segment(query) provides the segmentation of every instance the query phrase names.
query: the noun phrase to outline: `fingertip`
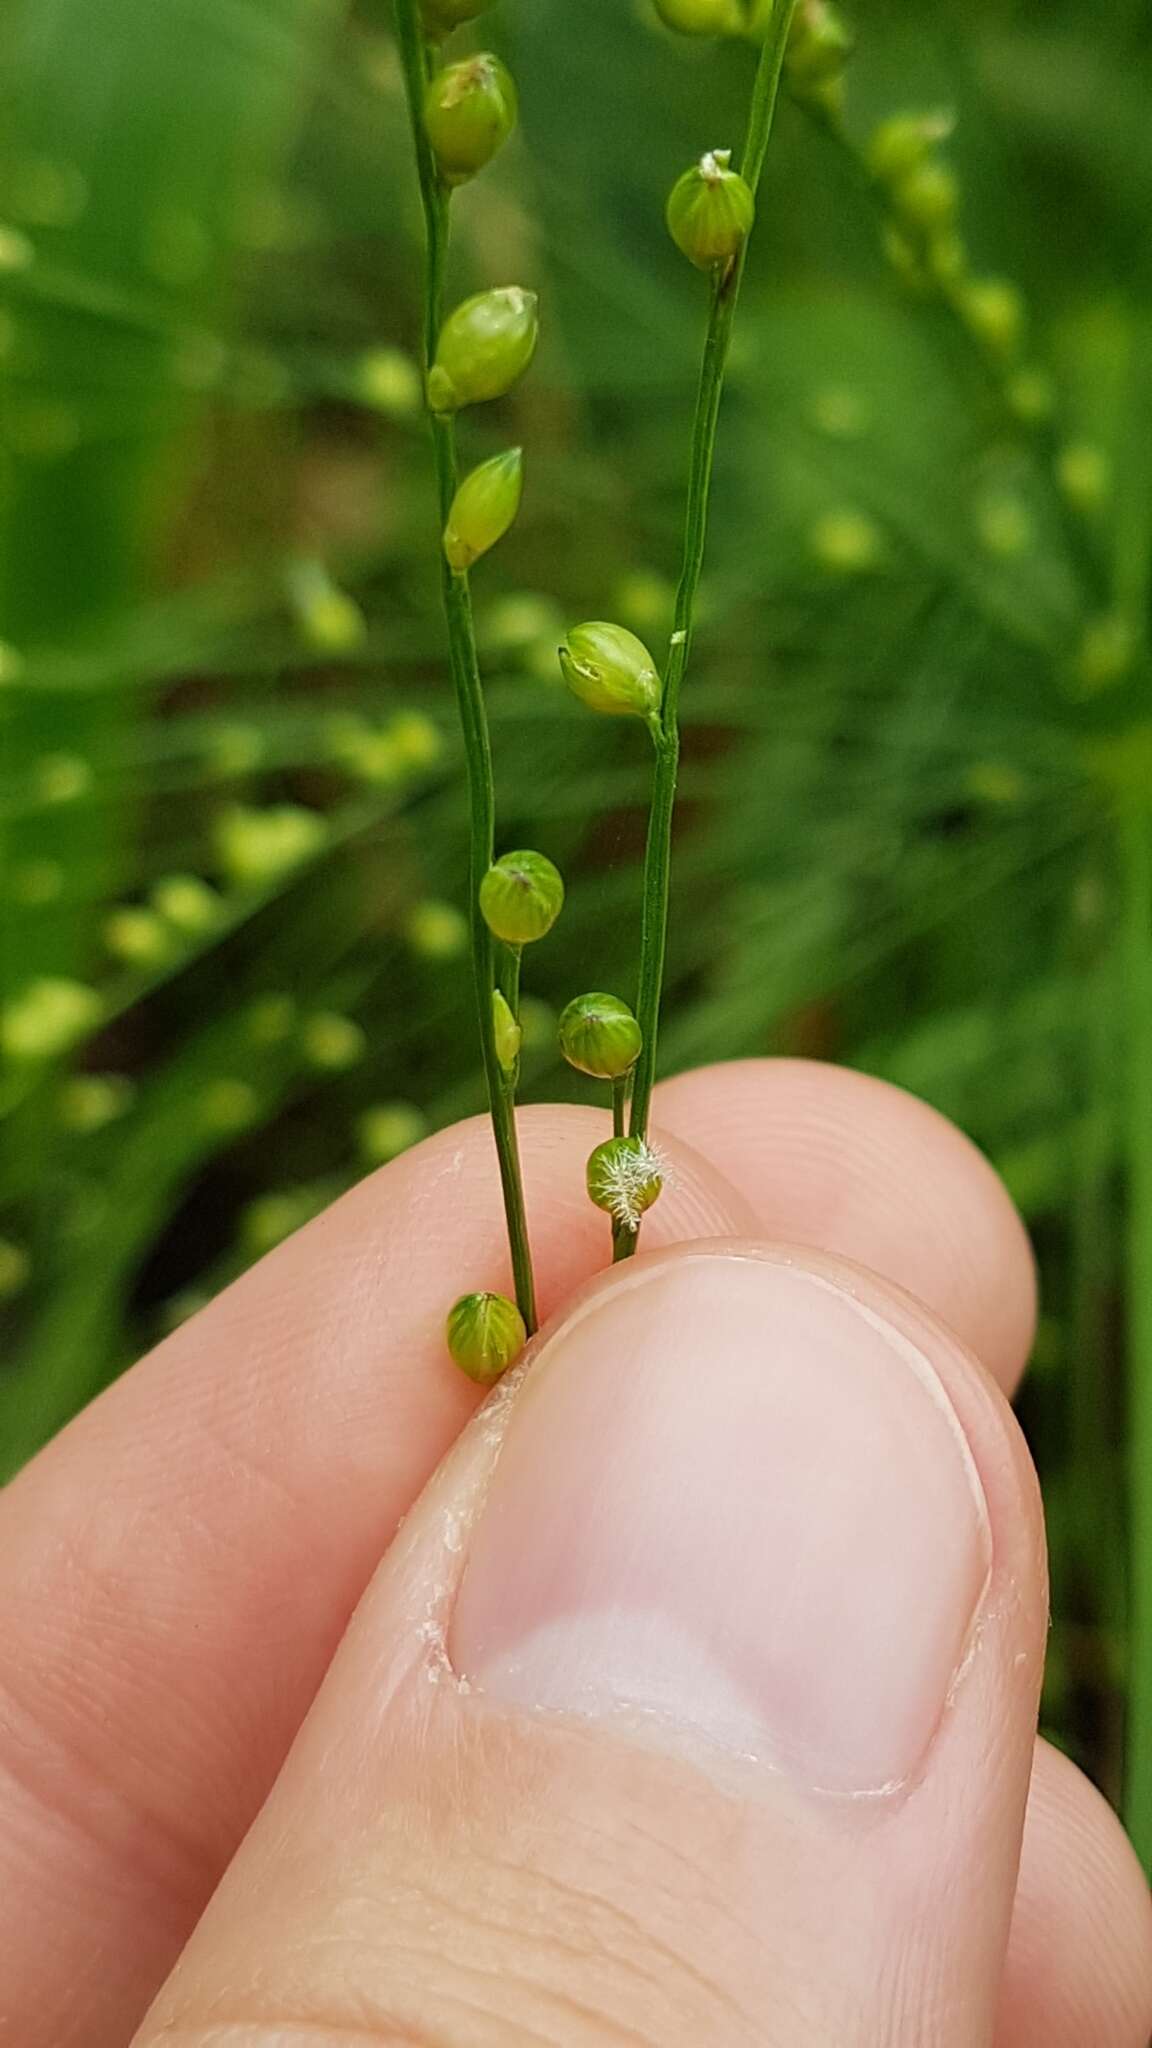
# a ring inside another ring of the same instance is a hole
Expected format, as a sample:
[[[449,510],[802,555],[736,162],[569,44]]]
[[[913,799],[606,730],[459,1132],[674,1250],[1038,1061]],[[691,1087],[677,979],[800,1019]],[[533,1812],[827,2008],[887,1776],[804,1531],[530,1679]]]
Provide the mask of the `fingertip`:
[[[1033,1339],[1036,1311],[1035,1265],[1025,1228],[999,1177],[977,1147],[953,1124],[907,1091],[855,1070],[803,1059],[751,1059],[704,1067],[662,1084],[654,1104],[661,1125],[708,1153],[756,1210],[761,1233],[849,1258],[895,1282],[922,1300],[969,1345],[1009,1392],[1020,1378]]]

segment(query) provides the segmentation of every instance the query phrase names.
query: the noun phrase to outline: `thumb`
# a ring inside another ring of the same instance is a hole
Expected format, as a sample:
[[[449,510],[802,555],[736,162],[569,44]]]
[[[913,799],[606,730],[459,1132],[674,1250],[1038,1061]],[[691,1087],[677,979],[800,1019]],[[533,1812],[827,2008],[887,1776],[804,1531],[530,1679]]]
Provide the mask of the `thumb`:
[[[585,1296],[493,1398],[432,1483],[369,1589],[277,1786],[138,2040],[249,2048],[325,2043],[549,2044],[660,2043],[662,2048],[928,2042],[936,2048],[982,2048],[991,2038],[1012,1903],[1035,1723],[1045,1612],[1040,1516],[1028,1461],[1009,1413],[991,1384],[925,1311],[864,1273],[814,1254],[710,1243],[619,1268]]]

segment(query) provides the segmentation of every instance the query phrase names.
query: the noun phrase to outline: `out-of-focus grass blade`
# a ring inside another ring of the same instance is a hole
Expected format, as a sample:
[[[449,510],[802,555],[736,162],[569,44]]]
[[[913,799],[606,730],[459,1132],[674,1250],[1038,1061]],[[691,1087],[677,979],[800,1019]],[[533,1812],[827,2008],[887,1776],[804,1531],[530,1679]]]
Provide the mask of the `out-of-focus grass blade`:
[[[232,259],[251,213],[279,162],[312,57],[333,9],[326,0],[141,0],[13,0],[0,35],[6,102],[0,149],[0,654],[5,678],[5,775],[17,788],[39,758],[61,754],[81,763],[98,737],[104,746],[136,708],[113,692],[89,703],[20,689],[20,670],[43,649],[124,611],[145,585],[159,521],[178,475],[183,433],[202,402],[220,353]],[[125,810],[80,806],[47,820],[29,818],[6,834],[6,861],[50,860],[112,876]],[[34,973],[70,971],[84,942],[83,928],[65,908],[41,907],[34,916],[8,909],[2,965],[9,989]]]

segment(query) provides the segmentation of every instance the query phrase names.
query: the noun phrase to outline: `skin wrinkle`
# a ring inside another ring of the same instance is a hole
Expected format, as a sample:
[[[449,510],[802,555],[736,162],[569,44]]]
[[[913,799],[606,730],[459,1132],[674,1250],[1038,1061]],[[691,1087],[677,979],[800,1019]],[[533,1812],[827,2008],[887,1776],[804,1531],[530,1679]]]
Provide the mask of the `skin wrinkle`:
[[[53,1828],[68,1864],[69,1884],[63,1895],[70,1914],[96,1922],[113,1900],[135,1915],[138,1910],[140,1888],[136,1871],[116,1865],[106,1873],[104,1846],[68,1816],[53,1814],[45,1804],[29,1796],[26,1824],[9,1825],[7,1838],[11,1855],[8,1878],[15,1894],[34,1881],[43,1855],[45,1828]],[[182,1941],[190,1920],[203,1909],[212,1886],[202,1881],[194,1892],[190,1884],[184,1893],[157,1885],[148,1905],[155,1910],[157,1927],[173,1944]],[[60,1995],[87,2000],[88,1988],[73,1982],[74,1968],[67,1945],[53,1926],[44,1938],[42,1953],[45,1963],[58,1954],[61,1968]],[[86,1970],[98,1983],[99,1974],[94,1958],[84,1964]],[[80,1844],[97,1855],[99,1867],[93,1871],[90,1856],[84,1857]],[[69,2019],[75,2008],[71,2002],[59,2012],[61,2023]],[[0,2006],[0,2039],[4,2039],[8,2016]],[[19,1782],[3,1767],[7,1783],[20,1793]]]
[[[752,2018],[732,1995],[706,1978],[676,1950],[656,1936],[651,1928],[617,1903],[572,1884],[536,1864],[520,1865],[492,1859],[491,1868],[521,1883],[529,1876],[534,1904],[543,1887],[555,1897],[576,1907],[582,1916],[617,1927],[638,1952],[629,1954],[626,1946],[609,1945],[599,1925],[588,1931],[596,1936],[584,1944],[576,1939],[564,1941],[558,1934],[533,1928],[532,1937],[535,1946],[578,1961],[607,1960],[642,1986],[658,1988],[665,2001],[676,1993],[667,1989],[669,1976],[693,1984],[714,2004],[739,2019],[742,2025],[752,2024]],[[510,1928],[526,1929],[526,1921],[502,1919],[496,1923],[502,1932]],[[651,1961],[641,1959],[640,1951],[650,1952]]]
[[[543,1889],[597,1921],[594,1953],[605,1954],[642,1984],[664,1986],[667,1974],[682,1974],[710,1996],[728,2006],[744,2020],[748,2018],[730,1995],[711,1983],[666,1942],[659,1938],[642,1920],[616,1902],[596,1895],[536,1866],[530,1873],[534,1895]],[[602,1920],[615,1927],[638,1949],[651,1950],[652,1964],[646,1967],[637,1954],[629,1954],[622,1945],[609,1946],[598,1924]],[[494,1859],[492,1868],[513,1877],[524,1876],[521,1867]],[[575,1942],[562,1945],[573,1953],[581,1953]]]
[[[346,2048],[349,2041],[368,2043],[370,2048],[459,2048],[446,2036],[435,2037],[427,2032],[397,2031],[389,2021],[387,2033],[336,2023],[303,2021],[275,2022],[270,2026],[260,2022],[251,2023],[243,2018],[205,2028],[180,2022],[167,2022],[153,2038],[157,2044],[186,2043],[189,2048],[292,2048],[292,2043],[305,2043],[307,2048]]]
[[[7,1716],[0,1702],[0,1729],[6,1718],[8,1739],[0,1767],[52,1830],[62,1828],[94,1849],[104,1868],[103,1882],[115,1885],[127,1899],[147,1893],[149,1912],[175,1931],[199,1914],[211,1890],[221,1854],[231,1853],[244,1825],[230,1825],[222,1841],[219,1828],[209,1840],[203,1803],[188,1802],[185,1825],[175,1822],[168,1798],[147,1797],[142,1779],[127,1768],[132,1760],[113,1747],[89,1744],[87,1723],[78,1718],[75,1691],[63,1695],[64,1714],[46,1716],[43,1696],[35,1712],[19,1701],[9,1684]],[[220,1427],[218,1411],[199,1403],[193,1428],[212,1453],[211,1464],[234,1485],[238,1468],[274,1500],[284,1501],[293,1511],[286,1526],[293,1525],[300,1503],[279,1472],[271,1471]],[[244,1755],[252,1734],[239,1717],[221,1744],[219,1723],[208,1739],[217,1750],[233,1754],[234,1804],[246,1796],[250,1774]],[[83,1552],[74,1560],[81,1579],[105,1594],[106,1580]],[[211,1521],[193,1513],[190,1498],[181,1501],[183,1524],[212,1536]],[[146,1546],[155,1511],[139,1515]],[[337,1640],[345,1615],[331,1631],[332,1644]],[[100,1661],[88,1678],[103,1679]],[[215,1767],[213,1781],[219,1787],[221,1772]],[[172,1534],[170,1513],[164,1540]],[[22,1724],[30,1740],[16,1734]]]
[[[721,1910],[737,1932],[753,1939],[762,1938],[762,1929],[756,1918],[733,1911],[733,1901],[717,1899],[703,1881],[703,1871],[700,1862],[667,1841],[666,1837],[645,1826],[639,1814],[628,1816],[628,1829],[641,1843],[659,1850],[662,1862],[675,1857],[679,1869],[693,1880],[693,1902],[704,1901],[711,1911]],[[682,1907],[691,1903],[686,1895],[666,1887],[664,1896]]]
[[[290,1384],[296,1414],[301,1418],[322,1411],[338,1385],[346,1402],[351,1393],[361,1397],[342,1411],[349,1416],[363,1415],[366,1425],[378,1418],[380,1399],[388,1392],[389,1353],[382,1350],[380,1381],[369,1390],[359,1363],[363,1354],[363,1332],[384,1292],[384,1277],[366,1278],[362,1261],[347,1260],[350,1284],[338,1290],[329,1284],[318,1286],[308,1328],[314,1342],[306,1377],[301,1377],[301,1332],[299,1304],[288,1299],[270,1314],[266,1300],[245,1297],[240,1315],[229,1304],[228,1352],[248,1361],[249,1373],[238,1373],[230,1387],[222,1390],[218,1382],[206,1385],[200,1408],[224,1406],[241,1429],[252,1426],[252,1387],[260,1386],[264,1399],[280,1385]]]
[[[567,2031],[542,2033],[519,2020],[507,2020],[493,2000],[478,2001],[438,1982],[430,1993],[424,1971],[407,1987],[419,2003],[428,1994],[445,2010],[412,2032],[408,2020],[369,2001],[367,2015],[292,2015],[269,2017],[238,2010],[224,2021],[214,2018],[205,2027],[186,2020],[165,2021],[157,2032],[144,2034],[140,2048],[157,2048],[170,2041],[186,2040],[196,2048],[215,2048],[219,2028],[240,2030],[238,2048],[278,2048],[285,2028],[305,2039],[366,2042],[374,2048],[387,2048],[398,2041],[419,2043],[421,2048],[473,2048],[474,2038],[450,2030],[453,2012],[478,2018],[490,2028],[499,2027],[501,2048],[512,2038],[526,2048],[571,2048],[572,2036]],[[523,1988],[538,2004],[541,1993],[558,2016],[563,2013],[593,2026],[595,2048],[663,2048],[657,2037],[619,2026],[583,2000],[503,1967],[489,1970],[453,1963],[453,1979]],[[389,1976],[396,1978],[395,1964],[410,1956],[423,1966],[429,1952],[389,1946]],[[393,1981],[393,1992],[403,1987]]]
[[[441,1909],[446,1908],[459,1922],[462,1910],[459,1900],[429,1889],[425,1881],[409,1888],[407,1897],[393,1884],[385,1894],[369,1872],[362,1871],[355,1885],[355,1899],[360,1901],[359,1916],[371,1926],[382,1921],[388,1926],[390,1943],[401,1939],[401,1959],[412,1965],[419,1984],[435,1983],[434,1970],[442,1955],[437,1922]],[[411,1802],[390,1816],[390,1820],[418,1864],[428,1856],[422,1842],[427,1832],[427,1817],[420,1818],[425,1802],[419,1791],[420,1780],[430,1783],[423,1771],[415,1771]],[[489,1909],[494,1895],[499,1903],[503,1893],[484,1879],[489,1865],[486,1859],[474,1865],[481,1878],[477,1883],[469,1864],[448,1863],[455,1889],[466,1888],[470,1906],[473,1898]],[[310,1977],[338,1983],[349,1981],[349,1967],[338,1951],[347,1948],[348,1935],[336,1930],[329,1942],[321,1942],[326,1968],[317,1970],[311,1957],[304,1958]],[[570,1943],[551,1940],[533,1947],[529,1931],[521,1945],[533,1959],[557,1952],[583,1964],[591,1951],[593,1960],[603,1952],[594,1929],[592,1940],[577,1949]],[[479,1930],[481,1948],[491,1947],[489,1936],[494,1921],[491,1911],[468,1910],[466,1919]],[[753,2024],[740,2011],[734,2039],[752,2041],[758,2038]],[[515,1898],[498,1922],[501,1935],[509,1927],[517,1929]],[[516,1945],[502,1942],[497,1957],[502,1984],[510,1976],[503,1959]],[[531,1991],[537,1999],[543,1996],[555,2003],[558,1995],[553,1986],[533,1983]],[[620,2030],[608,2038],[634,2042],[647,2037]],[[340,1912],[357,1918],[357,1910],[345,1892]],[[530,1845],[520,1872],[535,1874]],[[462,1748],[453,1728],[454,1743],[442,1753],[446,1759]],[[554,2038],[565,2047],[574,2037],[561,2028]],[[485,1774],[497,1806],[500,1802],[499,1783],[493,1789],[491,1772]],[[442,1860],[450,1855],[451,1843],[446,1843],[432,1855]],[[413,1929],[405,1923],[413,1913],[420,1942],[413,1945]],[[394,1866],[400,1858],[386,1847],[385,1862]],[[445,1791],[442,1772],[436,1771],[436,1781],[441,1798]],[[709,1984],[710,2010],[715,2013],[716,1989]],[[598,2044],[606,2039],[605,2029],[599,2025],[594,2038]],[[392,1981],[395,1988],[395,1952],[389,1958]],[[493,2037],[502,2043],[509,2038],[510,2029]],[[701,2038],[708,2037],[712,2029],[705,2027]],[[655,2037],[661,2043],[665,2037],[662,2030]],[[611,2005],[606,1996],[599,2003]]]
[[[920,1874],[910,1873],[904,1901],[897,1900],[893,1914],[900,1937],[888,1948],[881,1974],[882,1996],[878,2002],[885,2019],[884,2039],[876,2048],[908,2048],[908,2043],[931,2043],[941,2038],[992,2040],[993,2011],[992,1982],[953,1988],[962,2005],[953,2000],[947,2008],[941,2003],[950,1975],[947,1969],[948,1931],[952,1921],[952,1911],[923,1912],[923,1893],[936,1887],[931,1873],[923,1869]],[[949,1872],[947,1855],[942,1855],[944,1874],[953,1880],[947,1891],[964,1881],[964,1872]],[[978,2030],[972,2001],[977,1994],[985,2000]],[[873,2039],[861,2033],[858,2048],[874,2048]],[[963,1898],[956,1900],[955,1913],[963,1911]]]
[[[669,1975],[702,1990],[710,2006],[728,2013],[744,2027],[755,2027],[754,2019],[734,1996],[707,1978],[675,1950],[662,1943],[649,1928],[613,1902],[569,1883],[528,1860],[521,1865],[493,1860],[478,1869],[476,1892],[487,1908],[495,1895],[482,1881],[488,1870],[506,1872],[515,1882],[494,1897],[507,1899],[507,1910],[498,1917],[422,1880],[419,1886],[401,1883],[393,1887],[388,1896],[390,1934],[389,1963],[393,1971],[398,1956],[435,1964],[443,1960],[441,1924],[419,1910],[426,1905],[439,1910],[447,1922],[484,1936],[510,1937],[530,1946],[534,1957],[551,1954],[583,1968],[609,1962],[643,1987],[658,1987],[665,2004],[677,1994],[666,1987]],[[576,1905],[585,1917],[596,1916],[622,1927],[638,1949],[651,1952],[651,1967],[618,1946],[609,1950],[599,1927],[589,1929],[588,1940],[567,1939],[557,1930],[524,1919],[517,1890],[528,1881],[533,1904],[543,1885],[553,1894]],[[343,1954],[349,1946],[358,1951],[361,1939],[336,1931],[326,1940],[308,1942],[311,1951]],[[344,1911],[351,1911],[360,1895],[371,1920],[378,1917],[383,1903],[378,1885],[343,1900]],[[396,1914],[415,1907],[419,1926],[413,1926],[404,1945],[395,1947]],[[550,1998],[562,1996],[553,1984],[533,1982],[535,1989]],[[457,1883],[473,1882],[473,1872],[455,1867]],[[416,1942],[416,1933],[428,1933],[427,1947]],[[467,1970],[470,1966],[454,1959],[452,1968]]]
[[[7,1684],[0,1695],[0,1736],[12,1736],[21,1720],[32,1738],[2,1744],[0,1772],[29,1806],[52,1829],[62,1829],[95,1852],[100,1861],[120,1873],[125,1894],[140,1890],[140,1878],[162,1908],[181,1920],[201,1910],[211,1888],[212,1872],[206,1871],[203,1848],[184,1828],[142,1803],[137,1787],[130,1791],[106,1774],[95,1772],[89,1755],[75,1751],[63,1733],[23,1708]],[[113,1836],[113,1820],[120,1820]]]
[[[302,1417],[325,1413],[336,1385],[349,1403],[344,1413],[362,1415],[376,1442],[383,1407],[393,1380],[405,1377],[404,1363],[388,1340],[387,1293],[392,1278],[387,1247],[374,1239],[366,1246],[360,1233],[352,1232],[349,1245],[324,1243],[301,1326],[300,1290],[289,1283],[269,1300],[268,1288],[239,1288],[228,1302],[224,1332],[230,1354],[250,1354],[251,1372],[237,1374],[224,1388],[217,1377],[205,1384],[205,1401],[219,1407],[222,1397],[241,1427],[251,1427],[252,1410],[264,1404],[280,1385],[290,1385],[295,1413]],[[383,1334],[375,1378],[365,1372],[364,1330],[376,1326]],[[286,1268],[294,1264],[292,1239],[265,1262],[270,1272],[282,1252],[289,1252]],[[201,1313],[210,1318],[216,1304]],[[302,1334],[311,1340],[303,1352]]]
[[[710,2006],[737,2023],[750,2042],[756,2042],[758,2048],[772,2048],[772,2043],[763,2040],[761,2022],[731,1993],[702,1974],[684,1955],[658,1939],[649,1927],[612,1902],[581,1893],[549,1876],[544,1879],[548,1884],[612,1914],[674,1978],[678,1977],[702,1991]],[[628,1816],[629,1831],[664,1853],[678,1855],[680,1865],[697,1881],[701,1874],[701,1864],[680,1853],[661,1836],[641,1828],[636,1817]],[[611,1960],[621,1964],[641,1983],[655,1981],[663,1990],[663,1978],[653,1975],[631,1958],[614,1952]],[[708,1896],[708,1888],[698,1883],[697,1896],[706,1898],[710,1910],[732,1920],[727,1902]],[[683,1917],[691,1901],[669,1887],[664,1895],[678,1917]],[[745,1922],[734,1920],[739,1930],[755,1939],[763,1939],[763,1929],[752,1919]],[[660,1894],[650,1872],[645,1879],[645,1899],[651,1901],[658,1900]],[[778,2048],[787,2048],[796,2036],[783,2031],[778,2038]],[[612,1861],[619,1861],[619,1844],[604,1840]],[[531,1871],[533,1885],[538,1887],[544,1875],[536,1866]],[[667,1994],[675,2000],[675,1987]],[[559,1947],[551,1937],[548,1945]],[[594,1831],[585,1828],[585,1838]]]
[[[971,1986],[959,1993],[962,2005],[953,2000],[948,2011],[940,2004],[941,1970],[933,1965],[933,1951],[940,1945],[932,1928],[922,1931],[917,1945],[903,1939],[897,1946],[890,1966],[880,1979],[886,1987],[881,2006],[885,2019],[885,2038],[875,2048],[908,2048],[908,2043],[929,2043],[937,2039],[991,2038],[992,2004],[985,1995],[985,2012],[977,2014]],[[860,2048],[874,2048],[872,2040],[860,2034]]]
[[[680,1850],[667,1834],[646,1826],[638,1813],[623,1816],[628,1833],[646,1850],[657,1850],[660,1866],[645,1862],[645,1898],[651,1902],[664,1902],[680,1919],[701,1903],[731,1922],[736,1931],[755,1940],[763,1939],[760,1923],[732,1911],[732,1902],[718,1897],[704,1879],[705,1866],[699,1856]],[[619,1925],[630,1930],[674,1971],[680,1971],[715,2000],[722,2000],[743,2025],[750,2017],[736,1999],[706,1979],[677,1952],[655,1937],[651,1929],[615,1902],[585,1894],[596,1909],[610,1912]],[[588,1821],[569,1814],[565,1830],[572,1840],[594,1848],[599,1862],[611,1868],[619,1866],[622,1843]],[[661,1881],[659,1866],[667,1867],[670,1862],[690,1880],[691,1894]],[[534,1858],[531,1862],[534,1884],[543,1880],[569,1892],[563,1881],[543,1874]],[[732,1807],[733,1826],[739,1826],[739,1809]]]
[[[291,1540],[291,1557],[277,1559],[288,1593],[284,1606],[285,1641],[292,1642],[298,1627],[301,1592],[306,1585],[310,1595],[323,1584],[317,1565],[315,1531],[310,1526],[307,1501],[274,1462],[244,1444],[241,1431],[232,1432],[217,1414],[210,1412],[201,1417],[202,1434],[214,1445],[227,1465],[231,1482],[237,1469],[290,1511],[287,1518],[278,1518]],[[235,1751],[234,1767],[238,1791],[245,1786],[250,1772],[245,1753],[252,1751],[253,1733],[250,1710],[237,1716],[224,1744],[217,1744],[218,1750]],[[339,1608],[328,1603],[328,1640],[333,1650],[355,1605],[355,1594]],[[220,1693],[231,1690],[232,1679],[229,1672],[211,1704],[218,1711]],[[240,1829],[229,1829],[230,1844],[239,1839]],[[308,1698],[300,1704],[306,1710]]]
[[[267,1447],[246,1441],[242,1430],[234,1426],[236,1419],[235,1411],[217,1402],[201,1410],[198,1420],[201,1437],[225,1464],[230,1482],[234,1483],[238,1473],[268,1494],[274,1503],[284,1504],[290,1512],[287,1528],[294,1528],[306,1505],[299,1488],[293,1485],[280,1464],[267,1456]],[[237,1379],[243,1378],[244,1361],[239,1359]],[[302,1555],[308,1555],[308,1548],[302,1541],[300,1549]],[[205,1532],[211,1535],[211,1524],[204,1523]]]
[[[0,1764],[49,1815],[64,1820],[111,1862],[125,1864],[132,1884],[142,1873],[150,1889],[177,1908],[199,1909],[212,1882],[220,1841],[205,1828],[206,1813],[217,1811],[218,1802],[190,1804],[180,1824],[172,1812],[171,1783],[150,1791],[131,1754],[90,1739],[84,1692],[76,1696],[74,1662],[67,1667],[70,1689],[56,1696],[57,1713],[46,1715],[44,1693],[34,1709],[17,1700],[9,1684],[7,1696],[15,1710],[5,1731],[10,1738],[21,1720],[32,1740],[17,1743],[16,1753],[29,1759],[48,1748],[39,1773],[14,1766],[10,1739]],[[222,1456],[231,1484],[238,1466],[273,1496],[291,1504],[291,1492],[277,1475],[269,1475],[255,1459],[237,1453],[201,1413],[197,1429]],[[94,1695],[104,1690],[107,1664],[112,1663],[115,1683],[147,1644],[147,1630],[133,1608],[118,1626],[131,1637],[131,1651],[109,1660],[105,1636],[100,1636],[100,1654],[87,1674],[86,1691]],[[76,1579],[92,1591],[74,1594],[75,1604],[85,1615],[109,1610],[108,1594],[123,1596],[123,1579],[109,1578],[84,1552],[76,1552]],[[235,1753],[231,1774],[239,1793],[248,1776],[241,1756],[251,1734],[237,1716],[230,1731],[208,1731],[207,1741],[216,1751],[213,1781],[220,1786],[222,1757]],[[195,1511],[191,1496],[179,1501],[178,1525],[212,1537],[212,1522]],[[146,1556],[157,1514],[151,1507],[138,1515],[137,1551]],[[192,1703],[179,1697],[168,1703],[171,1712],[186,1719]],[[127,1841],[117,1840],[111,1825],[113,1811],[119,1811]],[[56,1795],[66,1783],[73,1797],[65,1807]],[[225,1844],[233,1846],[242,1829],[229,1827]],[[198,1753],[205,1739],[197,1732],[190,1748]],[[202,1706],[194,1715],[202,1729],[208,1718]],[[171,1539],[172,1517],[168,1515],[165,1542]]]

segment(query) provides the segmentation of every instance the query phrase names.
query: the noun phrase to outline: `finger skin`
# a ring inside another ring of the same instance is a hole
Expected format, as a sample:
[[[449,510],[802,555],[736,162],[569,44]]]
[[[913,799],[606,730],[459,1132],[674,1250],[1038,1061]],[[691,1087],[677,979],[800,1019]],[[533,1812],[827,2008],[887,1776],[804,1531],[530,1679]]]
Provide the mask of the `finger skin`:
[[[1041,1741],[1035,1755],[1009,1954],[998,2017],[996,2048],[1145,2048],[1152,2037],[1152,1900],[1138,1861],[1111,1809],[1068,1758]]]
[[[486,1128],[480,1123],[441,1135],[372,1179],[268,1260],[121,1382],[0,1500],[0,1628],[5,1648],[0,1694],[0,1892],[18,1904],[0,1960],[0,2017],[29,2048],[120,2043],[175,1953],[274,1774],[343,1625],[393,1528],[474,1403],[470,1390],[443,1369],[439,1330],[445,1284],[504,1284],[503,1226]],[[774,1215],[791,1199],[815,1227],[805,1161],[826,1186],[831,1128],[854,1158],[851,1098],[862,1077],[785,1061],[715,1067],[691,1099],[703,1132],[715,1128],[752,1198]],[[576,1112],[522,1112],[536,1256],[546,1305],[553,1305],[599,1261],[601,1226],[581,1197],[582,1157],[601,1122]],[[749,1227],[747,1215],[692,1166],[649,1217],[649,1237]],[[892,1112],[924,1116],[921,1175],[960,1204],[974,1153],[957,1132],[896,1090],[865,1083]],[[789,1145],[747,1143],[761,1118],[778,1133],[785,1070],[801,1066],[812,1144],[793,1123]],[[828,1242],[855,1244],[876,1203],[855,1164],[844,1171],[863,1215],[839,1198]],[[985,1243],[1007,1207],[1001,1189],[979,1162],[988,1211],[975,1233]],[[1056,1934],[1046,1989],[1079,1952],[1074,1930]],[[949,1269],[928,1263],[902,1277],[928,1300]],[[971,1291],[1010,1306],[999,1355],[1012,1356],[1011,1294],[984,1279]],[[692,1082],[685,1076],[657,1092],[657,1113]],[[388,1261],[393,1210],[405,1220]],[[1049,1916],[1059,1885],[1043,1886]]]
[[[918,1297],[953,1328],[1009,1393],[1018,1384],[1031,1346],[1036,1314],[1035,1263],[1020,1219],[997,1175],[972,1143],[938,1113],[900,1088],[856,1071],[796,1059],[742,1061],[698,1069],[663,1084],[656,1096],[656,1115],[664,1127],[723,1163],[726,1176],[748,1196],[766,1236],[830,1251],[888,1277]]]
[[[101,1399],[0,1498],[0,1893],[8,1903],[0,1973],[0,2016],[20,2048],[121,2048],[273,1781],[358,1597],[402,1516],[478,1398],[445,1358],[442,1319],[456,1291],[508,1284],[503,1218],[489,1128],[478,1119],[432,1139],[363,1185],[266,1260]],[[520,1128],[544,1311],[603,1261],[606,1224],[583,1195],[583,1165],[606,1120],[590,1110],[559,1108],[524,1112]],[[704,1160],[672,1144],[672,1183],[652,1218],[653,1238],[747,1227],[748,1209]]]
[[[667,1729],[627,1741],[614,1721],[525,1712],[452,1680],[436,1618],[449,1613],[517,1396],[514,1389],[467,1436],[414,1513],[366,1596],[277,1787],[141,2034],[138,2048],[157,2048],[173,2034],[188,2048],[258,2048],[303,2039],[431,2040],[450,2048],[487,2048],[487,2043],[661,2044],[661,2048],[876,2048],[882,2043],[984,2048],[991,2040],[1016,1876],[1046,1622],[1042,1526],[1031,1464],[1003,1398],[949,1334],[908,1299],[813,1254],[813,1269],[867,1302],[934,1363],[975,1461],[992,1529],[992,1559],[969,1652],[916,1777],[862,1803],[810,1793],[785,1773],[681,1750]]]

